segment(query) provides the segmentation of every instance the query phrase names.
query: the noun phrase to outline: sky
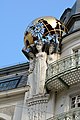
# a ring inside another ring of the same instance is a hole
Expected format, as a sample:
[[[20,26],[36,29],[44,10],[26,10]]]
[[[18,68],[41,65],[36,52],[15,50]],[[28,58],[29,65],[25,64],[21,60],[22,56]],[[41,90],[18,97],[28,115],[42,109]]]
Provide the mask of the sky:
[[[28,25],[34,20],[39,17],[44,16],[52,16],[57,18],[58,20],[66,8],[71,8],[75,2],[77,0],[0,0],[0,68],[4,68],[5,67],[14,65],[23,63],[28,61],[27,60],[26,57],[23,55],[21,51],[24,46],[24,42],[23,37],[24,39],[24,33]]]

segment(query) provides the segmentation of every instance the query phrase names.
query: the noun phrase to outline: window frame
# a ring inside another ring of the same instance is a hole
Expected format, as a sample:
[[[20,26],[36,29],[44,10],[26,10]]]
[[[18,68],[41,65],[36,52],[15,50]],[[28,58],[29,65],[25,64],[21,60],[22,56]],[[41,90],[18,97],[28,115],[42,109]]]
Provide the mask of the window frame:
[[[0,92],[13,89],[17,87],[21,79],[21,76],[16,76],[12,77],[0,80]]]
[[[71,109],[78,108],[80,107],[80,93],[78,94],[76,94],[72,96],[71,96],[70,100],[71,98],[70,103],[70,107]],[[72,106],[72,101],[73,103],[72,99],[75,98],[74,102],[75,100],[75,102]],[[79,99],[79,103],[78,101]],[[73,106],[74,106],[74,107],[73,108]]]

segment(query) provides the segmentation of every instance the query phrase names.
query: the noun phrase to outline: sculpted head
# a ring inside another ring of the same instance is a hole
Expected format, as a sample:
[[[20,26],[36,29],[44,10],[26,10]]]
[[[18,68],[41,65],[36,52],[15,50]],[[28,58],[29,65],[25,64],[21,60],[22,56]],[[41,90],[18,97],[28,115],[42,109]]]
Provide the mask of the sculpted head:
[[[35,57],[33,53],[31,52],[28,53],[29,57],[29,58],[33,59]]]
[[[49,54],[51,54],[55,52],[55,44],[54,43],[50,43],[49,48]]]
[[[41,40],[38,40],[36,44],[36,48],[38,51],[38,52],[42,51],[43,44]]]

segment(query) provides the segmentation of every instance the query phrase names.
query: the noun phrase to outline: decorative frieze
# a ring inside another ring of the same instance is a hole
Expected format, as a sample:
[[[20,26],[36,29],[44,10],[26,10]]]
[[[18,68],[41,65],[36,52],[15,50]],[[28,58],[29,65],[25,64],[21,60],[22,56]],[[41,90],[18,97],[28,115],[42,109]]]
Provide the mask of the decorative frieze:
[[[28,118],[30,120],[42,120],[46,119],[46,114],[47,108],[49,97],[49,95],[47,94],[45,95],[36,95],[31,98],[30,98],[26,100],[27,104]]]
[[[26,100],[28,107],[34,105],[38,104],[47,103],[49,99],[49,95],[47,94],[45,95],[36,95],[31,98],[30,98]]]

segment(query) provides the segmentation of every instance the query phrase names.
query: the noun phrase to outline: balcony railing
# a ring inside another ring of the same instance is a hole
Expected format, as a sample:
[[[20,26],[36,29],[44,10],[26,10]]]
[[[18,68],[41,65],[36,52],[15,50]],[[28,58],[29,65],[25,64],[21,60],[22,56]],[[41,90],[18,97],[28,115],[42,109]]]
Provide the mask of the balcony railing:
[[[74,70],[75,68],[79,68],[80,66],[80,54],[73,54],[73,55],[65,57],[64,59],[61,59],[55,62],[51,63],[48,67],[46,76],[46,80],[49,80],[51,78],[57,76],[55,75],[60,75],[66,72],[66,73],[70,71],[70,70]]]
[[[80,120],[80,108],[76,108],[74,109],[73,109],[68,112],[62,113],[58,115],[56,115],[46,120]]]

